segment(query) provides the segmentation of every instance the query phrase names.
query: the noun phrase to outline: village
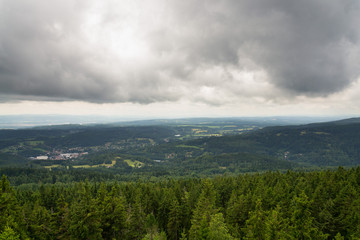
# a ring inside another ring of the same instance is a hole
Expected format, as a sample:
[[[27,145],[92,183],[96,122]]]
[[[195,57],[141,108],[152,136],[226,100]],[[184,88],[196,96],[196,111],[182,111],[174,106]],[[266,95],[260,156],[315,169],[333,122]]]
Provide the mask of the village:
[[[49,152],[44,155],[40,155],[35,157],[31,157],[28,159],[33,160],[64,160],[75,159],[85,155],[88,155],[88,152],[80,151],[82,152],[69,152],[63,153],[62,151],[58,150],[54,150],[51,152]]]

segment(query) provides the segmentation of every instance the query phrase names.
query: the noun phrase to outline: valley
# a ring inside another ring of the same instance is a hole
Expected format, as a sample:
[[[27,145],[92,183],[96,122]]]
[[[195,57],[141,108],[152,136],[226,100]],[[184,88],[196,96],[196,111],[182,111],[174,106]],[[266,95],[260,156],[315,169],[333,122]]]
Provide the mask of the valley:
[[[274,126],[274,122],[257,121],[253,122],[235,119],[188,119],[190,120],[143,121],[133,123],[94,125],[64,125],[12,130],[0,130],[0,162],[3,170],[9,167],[22,167],[66,171],[80,168],[102,173],[120,174],[131,178],[135,175],[144,177],[161,176],[177,177],[192,176],[215,176],[219,174],[227,174],[234,175],[247,172],[280,171],[303,169],[333,168],[340,166],[356,166],[360,163],[359,156],[360,142],[359,137],[360,123],[359,119],[351,119],[339,121],[299,125]]]

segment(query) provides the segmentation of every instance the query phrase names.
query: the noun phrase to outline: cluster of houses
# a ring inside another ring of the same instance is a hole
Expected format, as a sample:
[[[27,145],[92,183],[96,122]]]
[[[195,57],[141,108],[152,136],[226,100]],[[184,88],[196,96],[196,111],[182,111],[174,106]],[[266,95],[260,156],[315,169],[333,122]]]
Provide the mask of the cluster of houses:
[[[42,155],[34,157],[30,157],[31,160],[65,160],[77,158],[88,154],[88,152],[82,152],[80,153],[61,153],[54,155]]]

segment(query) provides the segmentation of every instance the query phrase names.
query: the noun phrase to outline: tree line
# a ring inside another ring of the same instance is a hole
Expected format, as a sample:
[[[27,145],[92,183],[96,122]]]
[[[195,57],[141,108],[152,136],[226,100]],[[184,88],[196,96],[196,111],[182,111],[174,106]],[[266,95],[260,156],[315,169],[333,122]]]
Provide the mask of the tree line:
[[[172,179],[150,182],[140,179],[130,182],[107,181],[97,182],[84,181],[68,183],[45,184],[12,186],[6,176],[2,176],[0,183],[0,239],[178,239],[360,239],[360,167],[348,169],[340,168],[333,171],[296,172],[292,171],[282,172],[268,172],[260,174],[246,174],[235,176],[220,176],[213,178],[198,179],[194,178]]]

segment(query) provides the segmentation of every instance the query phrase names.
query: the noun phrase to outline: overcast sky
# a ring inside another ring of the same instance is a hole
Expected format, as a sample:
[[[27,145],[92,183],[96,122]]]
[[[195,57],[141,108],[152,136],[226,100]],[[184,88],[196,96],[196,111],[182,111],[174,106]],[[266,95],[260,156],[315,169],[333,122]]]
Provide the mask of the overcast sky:
[[[103,0],[0,0],[0,114],[28,114],[33,113],[88,114],[161,117],[216,116],[307,115],[359,115],[360,108],[360,0],[348,0],[175,0]]]

